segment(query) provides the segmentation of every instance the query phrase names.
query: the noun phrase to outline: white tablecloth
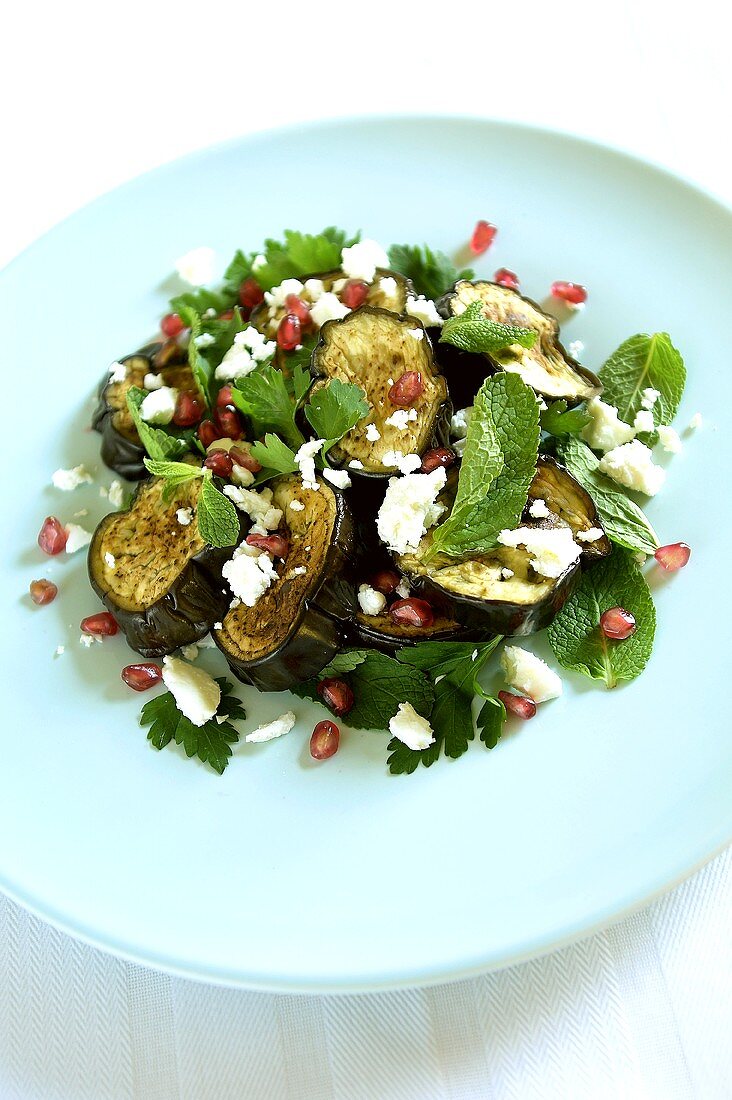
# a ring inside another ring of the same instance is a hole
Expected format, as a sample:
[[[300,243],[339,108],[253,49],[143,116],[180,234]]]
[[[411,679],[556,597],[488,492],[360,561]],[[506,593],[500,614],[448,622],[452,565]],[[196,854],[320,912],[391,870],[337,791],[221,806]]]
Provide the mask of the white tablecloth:
[[[666,164],[731,200],[732,174],[729,153],[729,9],[705,0],[682,6],[668,0],[616,0],[614,4],[465,3],[459,6],[336,3],[249,5],[228,0],[208,5],[131,0],[122,7],[79,0],[54,3],[15,4],[3,17],[0,131],[0,264],[77,206],[125,179],[190,149],[253,129],[312,117],[353,113],[453,110],[544,123],[619,144]],[[667,897],[615,927],[549,957],[469,982],[429,990],[347,998],[295,998],[233,992],[183,981],[121,962],[78,944],[0,898],[0,1100],[113,1100],[332,1098],[338,1100],[457,1098],[703,1098],[732,1097],[732,947],[732,855],[727,852]]]

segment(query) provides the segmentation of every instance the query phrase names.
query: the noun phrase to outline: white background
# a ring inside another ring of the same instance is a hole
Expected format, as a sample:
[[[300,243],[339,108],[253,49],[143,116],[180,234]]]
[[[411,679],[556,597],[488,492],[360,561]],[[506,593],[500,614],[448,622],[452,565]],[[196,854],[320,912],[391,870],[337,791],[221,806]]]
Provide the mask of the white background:
[[[605,140],[660,162],[732,201],[730,141],[729,9],[703,0],[690,4],[636,0],[594,3],[345,3],[161,3],[71,3],[17,3],[3,15],[0,72],[0,265],[66,214],[125,180],[192,149],[272,125],[361,113],[459,112],[539,123]],[[0,900],[0,1098],[206,1098],[541,1097],[719,1098],[732,1096],[729,1028],[732,1021],[732,861],[727,854],[666,900],[578,947],[495,976],[434,991],[365,998],[279,998],[226,992],[156,975],[81,947]]]

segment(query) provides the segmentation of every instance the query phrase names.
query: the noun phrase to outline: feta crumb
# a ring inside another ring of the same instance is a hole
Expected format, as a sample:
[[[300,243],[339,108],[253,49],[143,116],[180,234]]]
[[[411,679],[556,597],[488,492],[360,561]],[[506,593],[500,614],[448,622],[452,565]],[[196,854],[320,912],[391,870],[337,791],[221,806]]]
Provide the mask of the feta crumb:
[[[382,294],[386,297],[391,298],[396,296],[397,288],[396,278],[390,277],[381,277],[379,283],[379,288]]]
[[[350,478],[346,470],[338,470],[325,468],[323,471],[323,478],[339,489],[345,489],[350,487],[352,483]]]
[[[377,615],[381,613],[386,605],[386,599],[383,594],[365,582],[359,586],[358,595],[358,602],[361,609],[365,615]]]
[[[162,388],[164,384],[163,380],[161,376],[152,372],[148,372],[143,379],[143,388],[149,391],[153,391]]]
[[[213,307],[208,307],[201,316],[206,319],[211,319],[217,317],[217,310]]]
[[[79,640],[80,644],[87,648],[91,648],[95,643],[95,636],[88,634],[81,634]]]
[[[402,554],[415,549],[428,528],[434,525],[445,511],[445,506],[437,502],[437,496],[446,483],[447,474],[443,467],[439,467],[428,474],[408,474],[401,478],[391,478],[377,516],[377,528],[380,538],[391,550]]]
[[[652,410],[658,399],[661,395],[660,391],[650,387],[644,389],[641,393],[641,405],[643,410]]]
[[[116,384],[125,382],[127,377],[127,368],[125,364],[118,362],[113,362],[109,368],[110,376],[107,384]]]
[[[604,537],[604,533],[602,529],[596,527],[592,527],[585,531],[580,531],[576,533],[575,537],[579,542],[588,544],[598,541]]]
[[[217,630],[221,630],[223,625],[221,621],[219,621],[214,623],[213,628],[213,629]]]
[[[212,333],[202,332],[194,340],[195,347],[202,348],[209,347],[215,344],[216,340]]]
[[[165,685],[174,697],[176,705],[183,715],[196,726],[202,726],[216,714],[221,698],[221,689],[214,679],[202,669],[191,665],[179,658],[164,656],[162,678]]]
[[[320,487],[316,479],[315,466],[315,457],[324,443],[325,439],[315,439],[302,444],[295,456],[294,460],[300,472],[303,487],[309,489],[317,491]]]
[[[534,654],[517,646],[506,646],[501,657],[501,663],[507,683],[531,698],[534,702],[539,703],[558,697],[562,694],[562,682],[559,676],[541,659]]]
[[[377,268],[389,267],[389,260],[387,254],[378,242],[370,239],[364,239],[349,247],[343,248],[341,256],[341,266],[346,276],[352,279],[361,280],[370,284],[374,279]]]
[[[591,399],[587,404],[587,412],[591,418],[590,422],[582,429],[581,437],[593,450],[608,451],[632,440],[636,434],[634,428],[620,420],[617,409],[596,397]]]
[[[424,336],[424,330],[416,328],[406,329],[407,335],[411,336],[415,339],[419,341],[423,340]]]
[[[121,481],[115,478],[111,483],[107,492],[107,496],[110,504],[116,508],[120,508],[124,501],[124,487]]]
[[[409,475],[419,470],[422,464],[422,460],[420,456],[412,453],[405,455],[399,450],[389,450],[383,454],[382,462],[386,466],[395,467],[404,475]]]
[[[292,571],[292,576],[301,576],[307,574],[307,568],[304,566],[297,566]]]
[[[176,514],[176,518],[178,523],[183,526],[187,526],[191,524],[193,516],[193,511],[191,507],[186,507],[177,509]]]
[[[578,560],[581,554],[581,547],[575,543],[571,529],[567,527],[559,527],[548,529],[522,527],[512,531],[506,530],[501,531],[497,541],[502,545],[513,547],[524,546],[531,558],[531,563],[534,569],[539,575],[549,578],[558,578],[574,563]]]
[[[294,499],[289,503],[289,507],[294,511],[298,512],[304,510],[305,506],[302,502],[296,499]]]
[[[381,439],[381,434],[373,423],[369,423],[366,428],[366,439],[370,442],[376,442]]]
[[[89,510],[87,508],[83,508],[72,514],[74,519],[79,518],[85,517],[89,514]]]
[[[209,247],[203,246],[191,250],[176,260],[175,267],[178,274],[183,280],[193,286],[201,286],[212,281],[214,272],[215,251]]]
[[[544,499],[540,498],[536,498],[532,502],[529,508],[529,515],[537,519],[546,518],[550,515],[550,511]]]
[[[245,543],[234,551],[233,557],[223,565],[222,574],[236,598],[249,607],[253,607],[265,592],[278,577],[272,559],[268,553],[261,551],[254,556],[251,552],[254,548]]]
[[[215,378],[221,382],[235,381],[248,375],[255,369],[257,365],[269,359],[276,353],[276,342],[266,340],[265,336],[250,324],[246,329],[236,334],[233,342],[215,371]]]
[[[412,750],[417,750],[425,749],[435,741],[432,728],[428,720],[417,713],[410,702],[400,703],[397,712],[389,721],[389,732]]]
[[[332,283],[332,289],[333,293],[338,294],[344,289],[349,280],[346,278],[340,278]]]
[[[434,683],[435,685],[445,678],[445,674],[441,674],[436,677],[435,676]]]
[[[105,563],[110,569],[114,569],[116,566],[116,560],[114,555],[110,551],[106,551],[104,555],[104,559]]]
[[[54,472],[52,476],[52,482],[55,488],[65,491],[70,491],[83,484],[90,483],[94,480],[83,464],[81,464],[69,469],[59,469]]]
[[[585,343],[578,339],[577,340],[571,341],[568,346],[568,352],[570,356],[575,359],[579,359],[585,348]]]
[[[143,400],[140,407],[140,416],[147,423],[158,425],[166,425],[172,420],[175,410],[178,393],[176,389],[164,385],[159,389],[148,393]]]
[[[402,578],[395,590],[395,592],[401,599],[405,599],[409,597],[411,591],[409,583],[406,578]]]
[[[304,288],[303,284],[300,280],[293,278],[285,280],[270,291],[264,291],[264,298],[268,305],[276,309],[284,306],[287,296],[291,294],[300,295]]]
[[[433,300],[426,299],[424,295],[415,296],[407,296],[406,309],[406,313],[420,321],[426,326],[442,325],[444,323],[437,311]]]
[[[313,303],[317,302],[324,292],[324,283],[320,280],[315,278],[311,278],[306,280],[303,286],[304,292],[310,300]]]
[[[407,429],[408,423],[416,421],[418,417],[417,409],[411,408],[409,409],[398,409],[385,420],[385,425],[389,425],[395,427],[398,431],[403,431]]]
[[[63,655],[65,651],[65,645],[58,645],[54,652],[54,657],[57,657]]]
[[[515,575],[514,571],[507,567],[501,568],[501,577],[503,580],[507,580],[511,578]]]
[[[278,528],[282,517],[282,510],[277,508],[272,505],[273,494],[271,489],[266,488],[259,491],[227,484],[223,489],[224,495],[228,496],[237,507],[248,515],[253,525],[251,533],[265,533]]]
[[[266,266],[267,262],[266,257],[262,254],[258,254],[252,262],[252,271],[255,272],[265,266]]]
[[[183,658],[189,662],[193,662],[198,658],[199,652],[198,644],[193,643],[182,647],[180,651]]]
[[[679,453],[683,450],[681,440],[675,429],[669,426],[660,425],[657,430],[658,431],[659,439],[664,451],[675,454]]]
[[[255,476],[251,471],[235,462],[232,467],[231,479],[234,485],[245,488],[251,487],[255,480]]]
[[[468,425],[473,411],[472,407],[468,407],[456,411],[451,417],[450,428],[450,434],[452,439],[463,439],[467,436]]]
[[[701,428],[703,424],[703,418],[701,412],[696,412],[692,417],[690,421],[688,426],[689,430],[693,431],[697,430]]]
[[[331,292],[324,292],[314,304],[310,311],[311,318],[316,327],[320,327],[330,320],[341,319],[351,312],[349,308],[337,298],[335,294]]]
[[[642,409],[635,415],[633,426],[636,432],[650,432],[654,431],[655,427],[653,412],[648,409]]]
[[[91,542],[92,534],[81,526],[74,523],[65,524],[65,530],[67,534],[67,539],[65,548],[66,554],[71,554],[86,546]]]
[[[653,463],[652,454],[649,448],[638,440],[633,441],[608,451],[601,460],[598,467],[599,471],[606,474],[619,484],[631,489],[639,491],[649,496],[654,496],[660,489],[666,480],[666,471]]]
[[[364,470],[364,463],[357,459],[353,459],[349,461],[349,468],[359,470]]]
[[[277,718],[270,722],[260,726],[244,738],[247,743],[262,743],[277,738],[286,734],[292,729],[296,722],[296,715],[291,711],[284,713]]]

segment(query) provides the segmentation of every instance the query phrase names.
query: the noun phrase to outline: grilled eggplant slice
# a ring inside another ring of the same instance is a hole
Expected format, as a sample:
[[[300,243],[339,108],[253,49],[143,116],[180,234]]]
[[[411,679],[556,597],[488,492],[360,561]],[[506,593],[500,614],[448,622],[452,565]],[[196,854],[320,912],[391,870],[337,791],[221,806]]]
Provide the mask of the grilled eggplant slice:
[[[524,518],[532,521],[529,509],[533,501],[543,499],[551,514],[543,522],[553,527],[558,519],[571,528],[575,539],[583,545],[582,563],[587,564],[609,555],[611,551],[611,543],[606,534],[594,542],[586,543],[576,536],[591,529],[604,530],[592,498],[566,468],[551,456],[539,456],[537,471],[530,487]]]
[[[140,484],[128,510],[107,515],[98,525],[89,548],[88,567],[91,586],[118,622],[132,648],[146,657],[159,657],[202,638],[225,613],[231,600],[221,576],[221,568],[231,555],[231,548],[217,549],[204,544],[195,522],[183,525],[178,522],[176,511],[182,508],[195,509],[201,484],[198,478],[179,487],[174,499],[166,503],[163,498],[164,480],[152,477]]]
[[[312,371],[320,379],[310,391],[311,395],[328,379],[335,378],[362,386],[372,411],[339,441],[329,454],[333,462],[344,466],[355,460],[363,465],[352,471],[359,475],[378,475],[382,478],[393,475],[397,467],[384,463],[386,452],[400,451],[404,454],[421,454],[433,446],[446,445],[451,411],[445,380],[436,367],[431,344],[422,325],[413,318],[374,307],[362,307],[339,321],[333,320],[323,325],[319,341],[313,353]],[[419,372],[424,384],[423,392],[415,399],[411,407],[402,409],[391,402],[388,395],[392,384],[407,372]],[[396,413],[414,417],[402,428],[386,421]],[[368,438],[378,432],[378,438]]]
[[[519,374],[538,394],[551,400],[562,398],[572,405],[599,395],[603,389],[599,378],[570,356],[559,341],[559,327],[556,319],[543,311],[536,303],[512,290],[492,282],[461,280],[435,304],[443,317],[459,316],[475,301],[481,302],[486,316],[497,322],[533,329],[537,334],[536,342],[530,350],[515,344],[500,352],[477,355],[459,351],[446,344],[438,344],[438,353],[449,383],[454,402],[460,407],[471,404],[486,375],[497,370],[511,371]]]
[[[463,627],[453,618],[447,615],[437,613],[433,624],[427,628],[394,623],[387,611],[375,616],[366,615],[360,612],[356,615],[353,626],[353,645],[372,648],[391,655],[399,648],[427,641],[456,641],[473,640],[481,632],[471,631]]]
[[[287,559],[279,566],[279,577],[252,608],[241,604],[228,612],[213,637],[236,677],[264,691],[284,690],[319,673],[345,643],[347,623],[354,613],[356,603],[352,572],[354,545],[354,526],[345,496],[319,479],[319,491],[305,490],[299,477],[284,477],[272,482],[273,504],[282,510],[288,529],[290,548]],[[304,505],[299,511],[289,507],[294,500]]]

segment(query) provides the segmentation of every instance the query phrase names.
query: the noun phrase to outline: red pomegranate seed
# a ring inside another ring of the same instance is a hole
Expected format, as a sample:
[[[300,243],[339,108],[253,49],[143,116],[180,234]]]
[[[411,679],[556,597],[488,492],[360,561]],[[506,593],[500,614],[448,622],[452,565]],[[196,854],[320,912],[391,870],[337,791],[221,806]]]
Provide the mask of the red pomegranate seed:
[[[398,624],[424,628],[431,626],[434,621],[434,613],[430,604],[423,600],[416,598],[407,598],[394,602],[389,609],[389,613],[393,621]]]
[[[637,629],[634,616],[619,606],[607,610],[601,615],[600,622],[601,631],[607,638],[617,641],[627,640]]]
[[[285,300],[285,306],[287,313],[293,315],[298,318],[302,326],[309,324],[311,320],[309,305],[296,294],[288,294]]]
[[[32,581],[29,587],[30,597],[35,604],[40,606],[48,604],[54,600],[58,592],[57,586],[52,582],[46,579],[42,579]]]
[[[122,669],[121,678],[129,687],[138,692],[145,691],[162,681],[162,670],[159,665],[152,663],[141,663],[139,664],[131,664]]]
[[[654,556],[656,560],[666,571],[673,572],[686,566],[691,556],[691,547],[683,541],[678,543],[665,545],[658,548],[655,552]]]
[[[495,273],[493,281],[500,285],[508,288],[514,290],[518,289],[519,285],[519,280],[516,274],[508,269],[504,268],[500,268]]]
[[[292,313],[289,313],[284,316],[280,322],[276,337],[278,346],[283,350],[288,351],[294,350],[301,342],[302,327],[299,317]]]
[[[214,415],[214,421],[219,429],[221,436],[234,440],[240,440],[243,436],[243,424],[240,416],[237,410],[228,406],[226,407],[217,409]]]
[[[362,306],[368,297],[369,289],[369,285],[365,282],[354,280],[350,280],[344,286],[341,293],[341,300],[349,309],[354,310]]]
[[[64,550],[68,536],[66,530],[58,519],[52,516],[48,516],[44,521],[40,530],[37,541],[39,546],[43,552],[50,556],[55,556]]]
[[[586,288],[582,285],[567,281],[555,281],[551,287],[551,295],[572,305],[578,305],[586,302],[588,295]]]
[[[448,448],[438,447],[430,450],[425,453],[422,460],[422,465],[420,469],[421,473],[429,473],[440,467],[447,468],[453,465],[456,460],[456,455],[454,451]]]
[[[372,588],[387,596],[392,595],[395,591],[399,584],[401,579],[398,573],[391,570],[380,570],[369,582]]]
[[[208,468],[217,476],[223,478],[230,478],[233,466],[233,461],[230,454],[223,450],[215,450],[209,452],[203,463],[204,467]]]
[[[421,372],[415,371],[407,371],[400,376],[388,391],[388,397],[392,404],[404,407],[412,406],[417,399],[424,391],[425,387]]]
[[[222,386],[218,393],[216,401],[216,405],[218,408],[222,408],[232,404],[232,386],[228,384],[223,386]]]
[[[206,419],[199,424],[197,433],[198,437],[204,448],[208,448],[212,443],[222,438],[222,433],[219,429],[210,419]]]
[[[310,752],[312,757],[317,760],[322,760],[330,758],[339,750],[340,732],[338,725],[325,719],[316,725],[310,738]]]
[[[507,711],[517,717],[523,720],[527,720],[535,716],[537,709],[537,705],[532,699],[503,690],[498,692],[498,697],[504,705]]]
[[[486,252],[493,242],[497,232],[497,227],[491,223],[484,220],[479,220],[476,224],[470,240],[470,249],[476,255],[480,255]]]
[[[317,685],[317,691],[328,708],[337,716],[344,716],[353,708],[355,700],[353,691],[345,681],[335,678],[326,678]]]
[[[179,427],[191,427],[199,422],[205,411],[203,403],[198,396],[189,391],[182,391],[177,398],[175,411],[172,419],[174,424]]]
[[[229,452],[232,459],[233,463],[255,474],[261,471],[262,467],[261,463],[253,457],[247,447],[232,447]]]
[[[257,282],[253,277],[249,277],[242,282],[239,291],[239,301],[242,307],[251,310],[253,309],[264,300],[264,292]]]
[[[226,321],[233,319],[234,315],[234,309],[229,309],[222,312],[218,315],[218,319]]]
[[[105,611],[94,614],[85,618],[81,621],[80,628],[83,633],[99,637],[116,635],[118,631],[118,625],[116,621],[110,613]]]
[[[174,313],[169,313],[163,317],[160,323],[161,332],[169,339],[173,339],[179,335],[186,327],[184,322],[178,314]]]
[[[246,536],[246,543],[261,550],[265,551],[275,557],[285,559],[289,553],[289,540],[284,536],[279,534],[265,535],[254,534]]]

